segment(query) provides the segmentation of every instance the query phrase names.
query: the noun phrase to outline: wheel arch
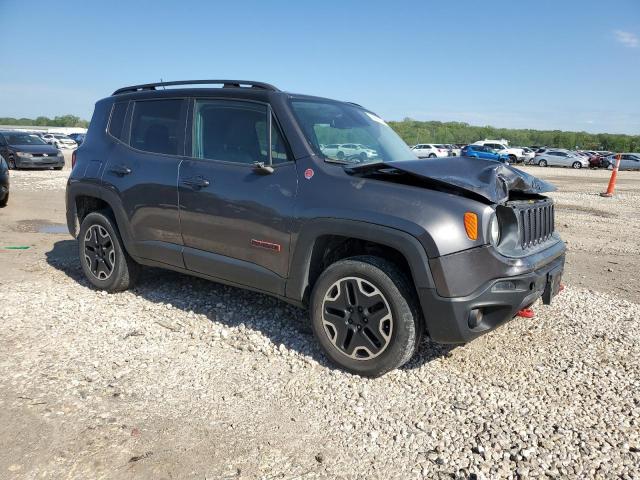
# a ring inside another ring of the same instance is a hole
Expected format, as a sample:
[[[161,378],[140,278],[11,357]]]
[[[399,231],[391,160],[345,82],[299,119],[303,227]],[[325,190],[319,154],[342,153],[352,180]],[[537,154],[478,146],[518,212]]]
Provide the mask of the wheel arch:
[[[357,221],[333,219],[318,219],[305,224],[293,248],[289,278],[286,283],[285,292],[286,296],[294,300],[307,303],[311,289],[324,268],[334,262],[347,257],[365,254],[381,256],[394,262],[406,273],[415,288],[435,288],[425,249],[417,238],[403,231],[388,227]]]
[[[67,224],[69,231],[73,237],[77,237],[82,220],[91,212],[109,209],[112,215],[127,252],[132,256],[136,255],[132,234],[129,228],[126,213],[122,207],[118,197],[115,193],[107,190],[99,185],[83,184],[76,183],[68,185],[67,190]]]

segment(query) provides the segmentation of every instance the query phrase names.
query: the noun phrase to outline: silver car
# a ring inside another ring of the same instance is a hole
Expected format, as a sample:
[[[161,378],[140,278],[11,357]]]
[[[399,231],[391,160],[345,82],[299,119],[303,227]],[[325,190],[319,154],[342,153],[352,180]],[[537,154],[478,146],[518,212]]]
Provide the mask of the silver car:
[[[573,152],[567,150],[551,149],[535,157],[537,164],[542,167],[551,166],[571,167],[577,169],[589,167],[589,160]]]
[[[622,170],[640,170],[640,153],[622,153],[621,157],[619,169]],[[610,155],[605,159],[610,163],[608,168],[612,169],[616,162],[617,153],[612,155]]]

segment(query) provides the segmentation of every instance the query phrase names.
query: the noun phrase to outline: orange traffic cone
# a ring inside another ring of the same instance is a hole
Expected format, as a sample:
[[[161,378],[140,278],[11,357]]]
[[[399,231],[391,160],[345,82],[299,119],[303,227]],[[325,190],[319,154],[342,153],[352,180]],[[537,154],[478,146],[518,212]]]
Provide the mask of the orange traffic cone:
[[[612,197],[614,192],[617,175],[620,163],[621,158],[621,154],[616,155],[616,162],[614,166],[606,192],[599,193],[603,197]]]

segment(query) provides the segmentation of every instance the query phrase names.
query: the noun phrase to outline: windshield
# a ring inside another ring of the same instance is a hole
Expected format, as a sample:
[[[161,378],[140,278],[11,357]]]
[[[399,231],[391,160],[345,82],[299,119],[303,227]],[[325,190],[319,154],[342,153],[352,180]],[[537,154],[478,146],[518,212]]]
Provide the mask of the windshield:
[[[396,133],[381,119],[374,114],[359,107],[341,103],[328,101],[304,100],[292,100],[292,106],[295,114],[307,139],[317,154],[324,156],[326,160],[344,163],[372,163],[394,161],[416,160],[416,155]]]
[[[6,140],[9,145],[47,145],[39,136],[33,134],[19,133],[14,133],[6,134],[5,132],[4,136]]]

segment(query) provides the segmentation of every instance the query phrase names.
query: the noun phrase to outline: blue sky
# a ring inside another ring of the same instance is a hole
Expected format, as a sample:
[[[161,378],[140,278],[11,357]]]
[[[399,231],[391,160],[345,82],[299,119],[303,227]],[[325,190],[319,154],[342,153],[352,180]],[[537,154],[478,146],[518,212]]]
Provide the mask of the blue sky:
[[[267,81],[285,90],[353,101],[364,105],[391,121],[409,117],[421,120],[463,121],[476,125],[640,134],[640,0],[447,1],[277,1],[117,1],[48,1],[0,0],[0,116],[53,116],[69,113],[90,119],[95,101],[122,86],[153,81],[204,78],[235,78]]]

